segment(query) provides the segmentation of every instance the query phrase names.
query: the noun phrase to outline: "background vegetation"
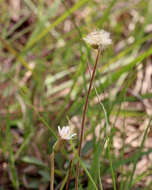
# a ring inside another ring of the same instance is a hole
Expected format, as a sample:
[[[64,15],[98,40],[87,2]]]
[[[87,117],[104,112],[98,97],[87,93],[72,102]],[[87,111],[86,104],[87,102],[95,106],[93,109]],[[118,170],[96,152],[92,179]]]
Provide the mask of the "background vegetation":
[[[0,0],[0,126],[0,190],[17,190],[36,189],[45,190],[49,189],[50,157],[51,149],[57,135],[57,126],[69,125],[69,118],[79,137],[83,106],[90,77],[88,63],[92,71],[97,51],[87,47],[81,38],[96,28],[108,30],[114,43],[104,53],[100,59],[94,84],[97,92],[93,88],[89,101],[81,161],[83,167],[79,181],[79,189],[95,190],[95,186],[102,190],[152,190],[152,135],[151,130],[152,98],[152,48],[151,43],[152,39],[152,0],[71,0],[67,1],[57,0]],[[70,162],[74,156],[71,145],[67,143],[61,154],[56,154],[55,163],[55,189],[65,189]],[[71,172],[70,190],[74,189],[75,163],[75,158]],[[104,105],[107,115],[106,119],[100,102]],[[80,138],[76,138],[73,142],[76,148]],[[107,137],[110,137],[110,143],[107,147]]]

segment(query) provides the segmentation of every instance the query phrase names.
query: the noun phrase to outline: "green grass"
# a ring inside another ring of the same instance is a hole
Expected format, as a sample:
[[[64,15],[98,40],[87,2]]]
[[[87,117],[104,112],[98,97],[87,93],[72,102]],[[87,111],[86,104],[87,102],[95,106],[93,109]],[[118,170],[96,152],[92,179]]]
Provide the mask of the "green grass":
[[[72,142],[67,142],[61,152],[55,155],[55,187],[61,190],[65,188],[67,182],[70,162],[73,158],[70,180],[69,189],[74,190],[75,170],[76,162],[79,161],[81,170],[79,180],[79,189],[89,190],[94,189],[106,190],[110,189],[119,190],[152,190],[152,184],[149,180],[152,174],[150,166],[143,165],[144,169],[140,173],[138,168],[142,159],[147,159],[151,163],[150,156],[152,151],[152,147],[149,143],[151,138],[151,102],[152,94],[149,86],[145,91],[146,84],[150,85],[151,78],[147,73],[151,71],[151,60],[152,48],[151,44],[152,32],[150,28],[151,24],[151,0],[138,0],[133,2],[121,0],[109,0],[95,1],[81,0],[65,1],[61,0],[49,1],[41,0],[37,1],[29,0],[23,0],[20,9],[20,18],[14,22],[8,11],[9,1],[0,0],[0,10],[1,14],[0,23],[0,120],[0,161],[1,165],[0,172],[2,179],[0,183],[0,189],[13,190],[39,189],[40,184],[46,190],[49,186],[50,164],[49,156],[54,143],[58,137],[57,127],[68,125],[69,121],[74,125],[77,136]],[[100,58],[92,90],[89,99],[89,103],[86,116],[85,131],[81,158],[76,151],[79,142],[80,128],[83,108],[93,66],[97,51],[86,45],[81,38],[96,28],[104,29],[110,32],[113,43],[109,48],[105,50]],[[135,137],[130,141],[128,140],[131,135]],[[10,11],[15,11],[11,6]]]

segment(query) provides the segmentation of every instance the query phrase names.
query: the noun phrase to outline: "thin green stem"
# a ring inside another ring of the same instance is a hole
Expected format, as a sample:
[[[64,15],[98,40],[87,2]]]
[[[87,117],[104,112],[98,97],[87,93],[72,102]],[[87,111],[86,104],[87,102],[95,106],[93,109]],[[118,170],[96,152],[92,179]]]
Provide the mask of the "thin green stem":
[[[51,157],[51,168],[50,181],[50,190],[54,190],[54,160],[55,154],[56,153],[52,152]]]
[[[86,113],[88,105],[89,96],[92,88],[93,81],[95,76],[95,72],[97,67],[98,62],[101,52],[101,47],[99,46],[97,55],[95,63],[93,70],[93,71],[90,81],[89,88],[87,93],[86,100],[84,106],[82,118],[81,128],[80,137],[80,142],[78,150],[78,154],[80,158],[81,155],[81,151],[83,138],[84,132],[84,128]],[[78,186],[79,172],[79,162],[77,162],[76,169],[75,187],[75,190],[78,190]]]
[[[117,190],[116,184],[115,175],[113,167],[112,159],[110,151],[111,147],[111,140],[112,139],[108,138],[108,135],[107,138],[108,142],[107,140],[108,146],[107,144],[108,151],[108,155],[110,163],[110,168],[112,177],[113,187],[114,190]]]

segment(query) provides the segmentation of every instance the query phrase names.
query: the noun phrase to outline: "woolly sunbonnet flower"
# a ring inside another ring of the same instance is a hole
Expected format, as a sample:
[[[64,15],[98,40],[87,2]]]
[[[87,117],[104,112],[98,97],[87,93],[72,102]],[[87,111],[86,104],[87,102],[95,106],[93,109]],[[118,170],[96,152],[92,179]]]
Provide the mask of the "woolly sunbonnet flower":
[[[58,127],[58,130],[60,138],[64,140],[69,140],[73,138],[76,134],[75,132],[74,134],[69,126],[63,126],[62,130],[59,125]]]
[[[82,39],[91,46],[96,49],[97,49],[100,45],[103,50],[109,45],[112,44],[112,41],[110,37],[110,33],[103,30],[96,30],[92,32]]]

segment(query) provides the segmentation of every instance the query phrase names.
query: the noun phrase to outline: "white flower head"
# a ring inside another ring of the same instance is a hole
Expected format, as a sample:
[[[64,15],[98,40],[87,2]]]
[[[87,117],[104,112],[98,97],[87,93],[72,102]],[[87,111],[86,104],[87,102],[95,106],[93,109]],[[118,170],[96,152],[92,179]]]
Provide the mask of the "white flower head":
[[[92,32],[82,39],[91,46],[96,49],[97,49],[100,45],[103,51],[108,45],[112,44],[112,41],[110,37],[110,33],[103,30],[96,30]]]
[[[73,138],[76,134],[77,133],[73,133],[72,129],[68,126],[63,126],[62,130],[59,125],[58,128],[59,135],[61,138],[61,139],[65,140],[69,140]]]

